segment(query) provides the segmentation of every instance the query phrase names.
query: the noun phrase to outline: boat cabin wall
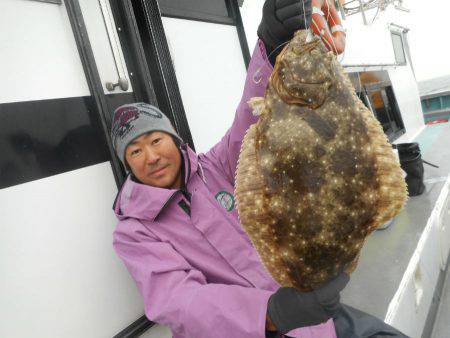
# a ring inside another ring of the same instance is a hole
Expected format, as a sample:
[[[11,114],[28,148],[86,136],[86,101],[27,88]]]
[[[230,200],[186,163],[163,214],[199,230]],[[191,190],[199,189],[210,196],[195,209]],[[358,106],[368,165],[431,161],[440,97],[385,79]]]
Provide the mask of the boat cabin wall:
[[[101,129],[65,5],[36,1],[1,0],[0,5],[0,27],[1,35],[0,72],[2,76],[0,87],[0,195],[1,214],[0,259],[2,285],[0,292],[0,337],[112,337],[143,314],[143,303],[131,277],[112,249],[112,233],[117,221],[111,209],[117,189]],[[103,17],[93,16],[94,20],[103,23]],[[100,3],[88,0],[96,7]],[[98,37],[106,32],[97,31]]]

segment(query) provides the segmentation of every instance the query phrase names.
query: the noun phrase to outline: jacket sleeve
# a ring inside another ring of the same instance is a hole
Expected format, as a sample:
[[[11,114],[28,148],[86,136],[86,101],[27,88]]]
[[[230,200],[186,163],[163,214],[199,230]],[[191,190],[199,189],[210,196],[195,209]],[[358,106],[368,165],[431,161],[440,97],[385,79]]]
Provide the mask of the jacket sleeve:
[[[253,97],[263,97],[271,73],[273,68],[268,60],[263,42],[259,39],[255,48],[247,71],[246,81],[242,97],[237,109],[233,123],[223,138],[204,155],[203,159],[210,162],[219,167],[229,182],[234,185],[234,176],[243,138],[247,130],[251,124],[256,123],[258,118],[254,116],[247,102]]]
[[[195,269],[168,242],[163,242],[154,237],[141,223],[134,221],[126,221],[114,231],[114,249],[123,261],[135,281],[144,300],[146,316],[151,320],[169,327],[175,336],[180,335],[187,337],[206,338],[214,337],[219,338],[265,338],[265,320],[268,299],[273,292],[264,290],[233,285],[218,284],[208,283],[202,272]]]

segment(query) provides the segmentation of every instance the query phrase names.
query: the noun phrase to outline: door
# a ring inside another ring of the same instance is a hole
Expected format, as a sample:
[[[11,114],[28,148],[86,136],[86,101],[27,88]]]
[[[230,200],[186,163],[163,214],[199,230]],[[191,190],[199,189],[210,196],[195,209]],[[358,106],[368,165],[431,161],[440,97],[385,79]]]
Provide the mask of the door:
[[[1,36],[0,71],[4,80],[0,85],[0,202],[2,209],[0,216],[0,297],[0,337],[112,337],[143,315],[143,303],[133,281],[112,248],[112,232],[117,221],[111,209],[117,189],[115,179],[119,182],[124,176],[113,154],[108,134],[111,111],[120,104],[136,101],[156,102],[150,80],[145,83],[133,55],[124,54],[122,40],[133,42],[120,36],[125,31],[115,20],[112,7],[106,1],[31,1],[1,0],[0,5],[0,20]],[[121,76],[122,88],[107,83],[118,83]]]
[[[143,24],[136,21],[135,8],[132,1],[106,0],[66,0],[66,5],[91,91],[95,99],[99,120],[102,126],[103,137],[109,149],[110,161],[118,188],[126,177],[126,172],[114,153],[109,135],[110,128],[114,110],[120,105],[137,102],[145,102],[160,107],[171,120],[180,135],[186,142],[191,143],[189,128],[183,118],[184,114],[181,102],[176,92],[168,92],[168,81],[167,76],[171,71],[161,72],[161,49],[155,48],[156,39],[143,42],[141,38]],[[123,281],[123,294],[110,293],[112,298],[128,298],[124,305],[113,310],[121,313],[121,319],[113,324],[115,337],[130,337],[138,335],[154,325],[144,315],[142,300],[138,293],[129,274]],[[112,328],[105,328],[105,332],[110,332]],[[118,322],[122,324],[118,330],[117,326]]]

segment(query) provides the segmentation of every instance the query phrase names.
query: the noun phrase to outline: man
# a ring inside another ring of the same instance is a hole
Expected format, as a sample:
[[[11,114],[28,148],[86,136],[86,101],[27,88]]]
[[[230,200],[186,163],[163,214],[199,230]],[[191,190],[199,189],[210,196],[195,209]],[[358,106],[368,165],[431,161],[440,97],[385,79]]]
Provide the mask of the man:
[[[309,26],[311,15],[311,1],[285,0],[267,0],[264,6],[263,18],[258,31],[259,39],[249,66],[244,92],[231,127],[221,141],[205,154],[195,154],[180,138],[165,115],[155,107],[142,103],[121,106],[115,112],[111,135],[117,155],[131,173],[118,193],[114,207],[119,223],[114,233],[114,248],[129,270],[144,299],[146,316],[151,320],[170,327],[175,338],[252,338],[275,337],[282,333],[289,337],[320,338],[336,338],[333,317],[339,308],[339,293],[348,282],[348,276],[344,273],[314,292],[302,293],[292,288],[281,288],[264,267],[259,256],[239,222],[233,196],[235,170],[242,140],[247,128],[258,119],[252,115],[247,102],[251,97],[263,95],[272,67],[267,57],[276,55],[277,47],[290,39],[295,31]]]

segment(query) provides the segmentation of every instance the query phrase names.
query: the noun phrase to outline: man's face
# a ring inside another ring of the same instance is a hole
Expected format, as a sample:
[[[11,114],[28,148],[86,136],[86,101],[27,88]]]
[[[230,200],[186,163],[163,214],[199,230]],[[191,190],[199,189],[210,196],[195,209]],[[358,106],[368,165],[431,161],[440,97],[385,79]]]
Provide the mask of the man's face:
[[[173,139],[169,134],[163,132],[155,131],[140,136],[131,142],[127,147],[125,151],[125,158],[133,173],[142,183],[153,186],[163,188],[177,189],[181,187],[181,155]]]

